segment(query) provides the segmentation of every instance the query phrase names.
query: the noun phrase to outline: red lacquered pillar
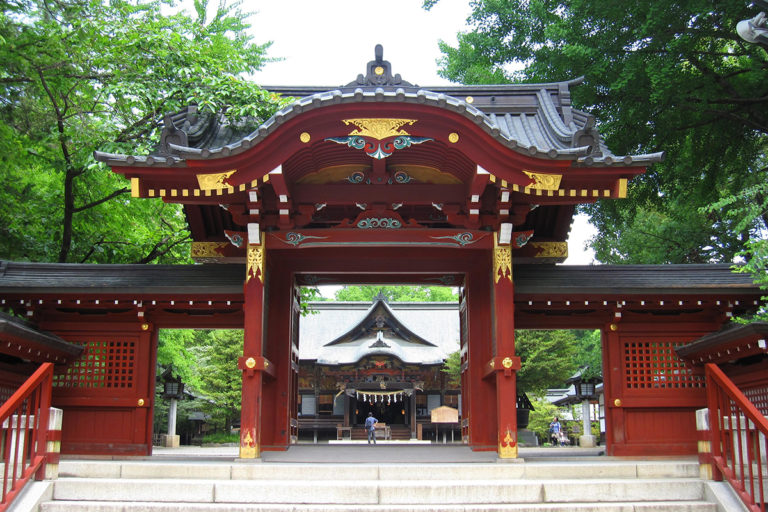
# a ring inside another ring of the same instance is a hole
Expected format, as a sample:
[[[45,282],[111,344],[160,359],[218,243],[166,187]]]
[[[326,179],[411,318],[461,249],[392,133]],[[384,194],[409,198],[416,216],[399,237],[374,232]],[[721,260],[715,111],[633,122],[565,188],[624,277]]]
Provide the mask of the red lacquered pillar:
[[[511,244],[503,245],[497,242],[494,248],[493,269],[493,333],[495,341],[494,357],[488,363],[486,377],[494,379],[496,386],[496,395],[498,458],[503,459],[517,458],[518,453],[517,435],[516,382],[516,374],[520,367],[520,358],[515,356],[514,305],[514,288],[512,270]]]

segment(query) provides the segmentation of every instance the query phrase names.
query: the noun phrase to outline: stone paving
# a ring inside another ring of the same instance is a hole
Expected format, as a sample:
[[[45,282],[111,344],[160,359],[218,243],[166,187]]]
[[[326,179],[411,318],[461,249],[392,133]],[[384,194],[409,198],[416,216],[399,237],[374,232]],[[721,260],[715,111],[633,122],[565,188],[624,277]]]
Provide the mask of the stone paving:
[[[291,446],[287,451],[263,451],[261,462],[270,463],[294,463],[298,462],[317,463],[329,462],[336,463],[374,462],[393,463],[452,463],[485,463],[498,461],[494,451],[472,451],[468,446],[435,444],[429,445],[404,443],[372,444],[299,444]],[[152,459],[164,460],[205,459],[220,460],[237,459],[239,449],[235,446],[202,447],[198,446],[182,446],[177,448],[154,447]],[[550,459],[586,457],[597,457],[603,455],[604,447],[589,448],[569,447],[555,448],[543,447],[519,448],[519,457],[526,460],[544,458]]]

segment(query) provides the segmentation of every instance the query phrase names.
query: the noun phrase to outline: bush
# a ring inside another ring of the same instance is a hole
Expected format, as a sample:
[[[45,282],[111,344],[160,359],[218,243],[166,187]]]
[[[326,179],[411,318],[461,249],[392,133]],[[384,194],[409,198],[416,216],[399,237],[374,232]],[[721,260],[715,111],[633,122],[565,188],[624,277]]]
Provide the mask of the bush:
[[[224,432],[218,432],[210,434],[203,437],[202,442],[204,444],[219,444],[232,443],[239,444],[240,439],[238,434],[228,434]]]

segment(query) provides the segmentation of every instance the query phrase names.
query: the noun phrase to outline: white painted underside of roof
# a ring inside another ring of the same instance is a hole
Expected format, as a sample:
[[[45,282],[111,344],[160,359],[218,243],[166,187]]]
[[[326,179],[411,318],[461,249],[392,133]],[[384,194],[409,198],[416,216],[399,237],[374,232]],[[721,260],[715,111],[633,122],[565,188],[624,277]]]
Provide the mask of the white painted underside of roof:
[[[389,306],[405,327],[437,347],[430,347],[387,338],[383,340],[390,348],[369,348],[376,340],[368,337],[355,342],[323,347],[328,343],[343,335],[363,320],[370,307],[370,303],[350,303],[342,309],[336,304],[326,307],[322,304],[317,304],[314,308],[318,313],[300,318],[299,347],[299,359],[319,359],[328,364],[338,364],[355,362],[366,355],[383,354],[394,355],[406,362],[419,362],[423,364],[433,364],[441,361],[449,354],[459,349],[459,324],[458,305],[418,303],[390,303]]]

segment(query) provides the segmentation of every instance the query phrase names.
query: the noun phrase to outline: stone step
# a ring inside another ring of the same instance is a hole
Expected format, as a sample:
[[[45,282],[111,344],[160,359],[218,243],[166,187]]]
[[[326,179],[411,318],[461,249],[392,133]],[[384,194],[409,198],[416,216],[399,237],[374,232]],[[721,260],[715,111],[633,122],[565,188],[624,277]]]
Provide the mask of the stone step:
[[[54,482],[53,501],[115,501],[183,503],[269,504],[396,505],[428,505],[436,507],[440,505],[494,504],[621,502],[625,503],[695,501],[705,499],[703,482],[693,479],[612,479],[506,480],[484,481],[448,480],[440,481],[414,480],[362,480],[351,474],[340,474],[333,480],[217,480],[161,479],[62,478]]]
[[[496,504],[489,507],[484,505],[458,505],[454,506],[438,505],[309,505],[275,504],[258,505],[248,504],[211,504],[165,503],[107,502],[76,501],[44,503],[40,508],[41,512],[175,512],[180,511],[203,512],[241,511],[258,512],[485,512],[665,512],[718,512],[715,504],[693,501],[662,501],[633,504],[621,503],[587,503],[583,504],[567,503],[525,504]]]
[[[150,479],[180,478],[223,480],[333,480],[342,475],[355,480],[403,480],[404,471],[423,480],[472,480],[525,479],[534,480],[564,478],[568,479],[615,478],[619,479],[672,478],[699,478],[699,465],[693,461],[615,461],[597,462],[579,461],[576,465],[572,462],[537,462],[494,464],[361,464],[351,466],[347,464],[275,464],[253,463],[193,462],[112,461],[62,460],[59,467],[60,477],[103,478],[141,478]]]

